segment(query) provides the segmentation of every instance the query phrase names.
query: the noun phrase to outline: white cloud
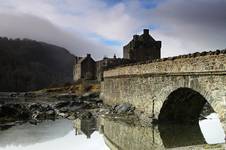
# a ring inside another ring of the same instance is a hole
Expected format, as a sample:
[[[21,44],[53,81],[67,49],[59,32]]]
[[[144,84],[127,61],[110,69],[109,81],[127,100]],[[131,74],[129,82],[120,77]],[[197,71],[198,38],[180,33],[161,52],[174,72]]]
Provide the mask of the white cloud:
[[[87,39],[81,35],[78,34],[74,35],[64,31],[47,20],[45,20],[41,18],[30,15],[22,14],[18,15],[6,14],[1,13],[0,16],[1,23],[0,24],[0,36],[6,36],[10,38],[27,38],[36,40],[40,41],[44,41],[53,44],[64,47],[71,51],[74,54],[79,56],[83,56],[87,53],[91,53],[93,54],[95,58],[101,58],[103,53],[109,54],[109,53],[113,55],[114,51],[109,47],[108,47]]]
[[[7,0],[0,0],[0,12],[7,14],[20,16],[19,19],[23,18],[24,23],[18,20],[12,32],[6,33],[3,26],[10,22],[10,17],[2,21],[3,15],[0,16],[0,20],[1,34],[15,36],[28,36],[35,39],[44,40],[73,50],[74,53],[83,55],[87,52],[93,53],[96,57],[100,58],[104,55],[112,56],[115,52],[118,56],[122,56],[122,47],[109,45],[88,35],[94,34],[104,39],[111,40],[118,40],[126,44],[136,32],[142,31],[142,27],[148,27],[153,24],[160,26],[151,32],[154,38],[163,41],[162,52],[162,56],[169,56],[198,51],[221,48],[225,48],[226,18],[225,14],[226,4],[226,0],[220,0],[211,1],[201,0],[193,0],[189,1],[183,0],[166,0],[158,4],[157,7],[149,9],[142,7],[139,0],[127,1],[125,0],[110,6],[105,1],[97,0],[66,0],[62,1],[54,0]],[[27,23],[33,16],[38,16],[39,20],[46,22],[41,25],[37,22],[31,21],[33,23],[31,26]],[[42,27],[41,29],[33,24],[37,24]],[[38,28],[40,33],[35,32]],[[19,28],[16,26],[26,26]],[[26,16],[29,14],[30,18]]]
[[[155,10],[151,15],[153,21],[160,24],[161,28],[157,31],[161,37],[161,40],[165,41],[166,46],[163,50],[163,55],[165,52],[165,56],[174,55],[199,51],[222,49],[226,47],[225,43],[226,33],[226,14],[224,13],[226,8],[226,0],[205,1],[207,0],[193,0],[189,1],[183,0],[171,0],[161,4]],[[175,40],[175,45],[170,43],[170,39]],[[157,17],[153,19],[153,16],[157,16]],[[170,53],[167,52],[170,51]]]

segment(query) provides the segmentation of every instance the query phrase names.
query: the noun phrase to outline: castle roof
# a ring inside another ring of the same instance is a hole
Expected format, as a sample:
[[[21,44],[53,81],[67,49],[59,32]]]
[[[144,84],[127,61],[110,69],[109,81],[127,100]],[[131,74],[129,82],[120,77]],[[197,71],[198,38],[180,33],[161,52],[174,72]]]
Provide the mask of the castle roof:
[[[80,65],[84,60],[88,59],[88,58],[93,60],[94,61],[91,56],[90,54],[86,54],[88,55],[86,57],[82,57],[78,62]]]
[[[141,35],[134,35],[132,40],[126,45],[125,46],[131,45],[134,46],[139,43],[148,42],[153,42],[153,43],[157,41],[149,34],[149,30],[148,29],[144,29],[143,32],[143,34]]]
[[[78,62],[78,63],[82,63],[86,58],[87,57],[82,57]]]

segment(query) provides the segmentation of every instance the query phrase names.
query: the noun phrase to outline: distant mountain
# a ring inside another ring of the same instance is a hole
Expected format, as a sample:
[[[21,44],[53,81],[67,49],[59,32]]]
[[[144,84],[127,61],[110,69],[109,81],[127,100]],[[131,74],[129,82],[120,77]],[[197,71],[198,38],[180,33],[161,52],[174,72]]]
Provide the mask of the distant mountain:
[[[64,48],[49,44],[35,41],[27,39],[19,40],[21,39],[14,39],[14,40],[6,38],[0,38],[0,92],[7,91],[14,91],[18,92],[35,90],[72,81],[73,77],[73,63],[75,58],[69,51]]]

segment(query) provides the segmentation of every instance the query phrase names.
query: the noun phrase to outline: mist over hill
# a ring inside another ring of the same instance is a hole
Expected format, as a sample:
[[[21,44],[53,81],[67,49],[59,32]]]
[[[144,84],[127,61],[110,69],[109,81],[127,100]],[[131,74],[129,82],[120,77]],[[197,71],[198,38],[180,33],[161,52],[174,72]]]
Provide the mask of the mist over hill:
[[[35,41],[27,39],[16,39],[0,38],[0,92],[13,91],[19,92],[24,91],[28,91],[35,90],[55,85],[57,85],[72,81],[73,77],[73,65],[75,56],[69,53],[69,51],[64,48],[49,44]]]

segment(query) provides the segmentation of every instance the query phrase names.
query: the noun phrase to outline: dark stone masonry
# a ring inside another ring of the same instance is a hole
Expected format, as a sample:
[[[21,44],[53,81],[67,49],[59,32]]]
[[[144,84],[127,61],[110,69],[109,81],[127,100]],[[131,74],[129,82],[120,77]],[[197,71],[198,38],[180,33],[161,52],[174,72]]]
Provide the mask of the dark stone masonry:
[[[148,29],[144,29],[142,35],[134,35],[132,40],[126,45],[123,48],[123,56],[124,58],[133,60],[137,61],[152,60],[156,59],[160,59],[161,55],[161,41],[156,41],[151,35],[150,37],[149,31]]]

